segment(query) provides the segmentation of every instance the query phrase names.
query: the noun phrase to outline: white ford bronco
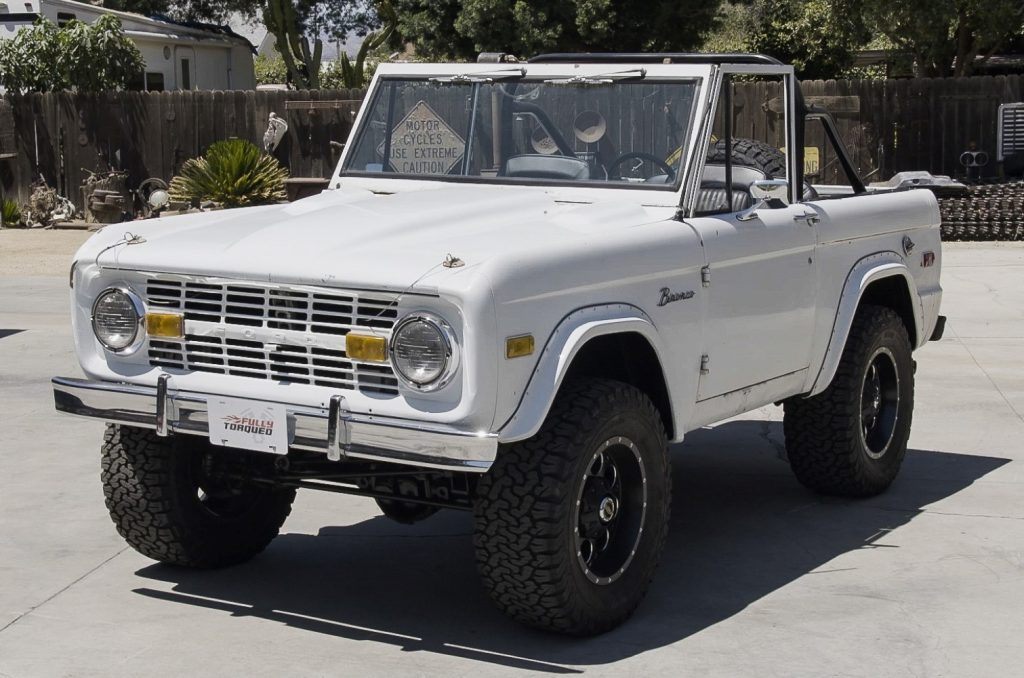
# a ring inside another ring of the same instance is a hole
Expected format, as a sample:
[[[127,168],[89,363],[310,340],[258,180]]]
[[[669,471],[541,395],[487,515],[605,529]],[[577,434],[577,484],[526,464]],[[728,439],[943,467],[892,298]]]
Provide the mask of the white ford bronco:
[[[476,560],[484,586],[501,610],[529,625],[576,635],[599,634],[625,621],[647,590],[666,538],[670,499],[669,446],[689,431],[773,403],[783,404],[787,460],[801,483],[818,492],[849,496],[878,494],[892,483],[906,451],[914,399],[914,350],[941,335],[939,210],[929,190],[865,190],[826,115],[804,103],[792,68],[760,55],[555,54],[520,63],[498,57],[476,64],[383,64],[376,72],[328,190],[294,203],[179,216],[104,228],[77,252],[71,272],[74,341],[85,379],[54,378],[56,409],[109,422],[101,451],[105,502],[121,536],[140,553],[163,562],[203,569],[240,563],[261,552],[279,532],[299,487],[371,496],[390,519],[414,523],[444,507],[474,512]],[[826,165],[847,177],[843,184],[808,181]],[[806,141],[814,124],[821,126],[821,144]],[[766,91],[766,106],[741,92]]]

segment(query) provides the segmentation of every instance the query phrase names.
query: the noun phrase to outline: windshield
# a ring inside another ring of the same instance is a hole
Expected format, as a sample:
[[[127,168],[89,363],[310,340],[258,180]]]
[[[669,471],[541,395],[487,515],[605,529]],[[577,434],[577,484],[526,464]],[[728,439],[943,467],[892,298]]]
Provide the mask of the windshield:
[[[515,183],[588,184],[604,186],[674,189],[678,186],[681,162],[690,128],[697,85],[695,80],[665,82],[564,79],[541,81],[498,81],[452,82],[452,78],[418,79],[386,79],[376,89],[342,169],[343,175],[452,180]]]

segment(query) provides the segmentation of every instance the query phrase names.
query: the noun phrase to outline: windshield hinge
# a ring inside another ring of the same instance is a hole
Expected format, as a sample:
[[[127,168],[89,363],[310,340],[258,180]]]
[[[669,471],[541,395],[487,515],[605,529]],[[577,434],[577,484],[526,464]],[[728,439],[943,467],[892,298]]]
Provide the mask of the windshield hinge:
[[[701,275],[702,283],[703,287],[710,287],[711,281],[711,277],[710,266],[705,265],[701,270]]]
[[[589,76],[578,75],[569,77],[563,77],[543,80],[544,84],[571,86],[595,86],[608,85],[620,80],[635,79],[643,79],[646,75],[646,69],[641,68],[605,73]]]
[[[448,76],[438,76],[429,78],[430,82],[441,84],[458,85],[489,84],[496,80],[519,79],[525,77],[526,73],[526,68],[518,67],[520,68],[505,69],[492,71],[465,73],[461,73]]]
[[[702,354],[701,358],[700,367],[700,375],[706,375],[710,373],[709,365],[710,363],[708,354]]]

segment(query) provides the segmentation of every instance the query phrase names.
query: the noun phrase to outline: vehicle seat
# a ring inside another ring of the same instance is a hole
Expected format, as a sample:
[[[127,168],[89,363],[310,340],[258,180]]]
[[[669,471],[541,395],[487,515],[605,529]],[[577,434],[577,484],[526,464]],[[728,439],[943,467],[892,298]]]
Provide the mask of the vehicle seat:
[[[527,178],[585,181],[590,179],[590,168],[587,162],[578,158],[558,155],[525,154],[508,157],[499,176]]]
[[[727,194],[725,179],[725,165],[705,164],[697,197],[696,214],[710,214],[736,212],[750,207],[754,202],[749,192],[749,187],[753,181],[766,179],[766,173],[754,168],[738,165],[732,166],[732,207],[726,207]]]

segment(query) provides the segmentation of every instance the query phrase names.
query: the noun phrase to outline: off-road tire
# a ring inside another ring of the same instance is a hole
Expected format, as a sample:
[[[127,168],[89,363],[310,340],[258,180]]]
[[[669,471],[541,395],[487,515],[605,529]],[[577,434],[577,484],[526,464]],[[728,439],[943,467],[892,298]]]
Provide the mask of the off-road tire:
[[[261,552],[276,536],[289,513],[295,496],[295,489],[246,485],[217,499],[218,512],[211,510],[199,497],[198,465],[205,454],[228,454],[232,452],[209,451],[207,440],[190,436],[158,437],[153,430],[108,424],[102,447],[102,481],[107,508],[119,534],[138,552],[160,562],[196,568],[216,568],[241,563]]]
[[[823,494],[856,497],[873,496],[887,489],[896,477],[906,452],[911,427],[914,393],[914,369],[908,332],[900,317],[890,308],[864,304],[857,312],[835,376],[827,389],[814,397],[787,399],[784,404],[784,433],[789,463],[798,480],[808,488]],[[866,382],[874,359],[890,362],[898,380],[897,401],[894,407],[895,419],[887,445],[872,452],[864,432],[864,390],[870,387]]]
[[[732,163],[736,165],[750,167],[763,171],[767,179],[780,178],[785,178],[787,174],[786,156],[780,151],[769,144],[751,139],[740,138],[733,140],[732,151]],[[707,162],[714,164],[724,164],[726,156],[726,141],[722,138],[709,148]]]
[[[618,626],[630,616],[644,596],[655,571],[666,539],[670,506],[671,484],[665,429],[658,411],[643,393],[630,385],[610,380],[585,380],[564,385],[540,431],[533,438],[503,447],[493,467],[481,478],[474,507],[476,560],[483,584],[496,604],[510,617],[533,627],[579,636],[596,635]],[[578,548],[579,504],[595,455],[614,439],[633,441],[630,453],[642,461],[647,503],[640,519],[642,527],[634,543],[635,553],[614,580],[603,585],[590,580]]]

